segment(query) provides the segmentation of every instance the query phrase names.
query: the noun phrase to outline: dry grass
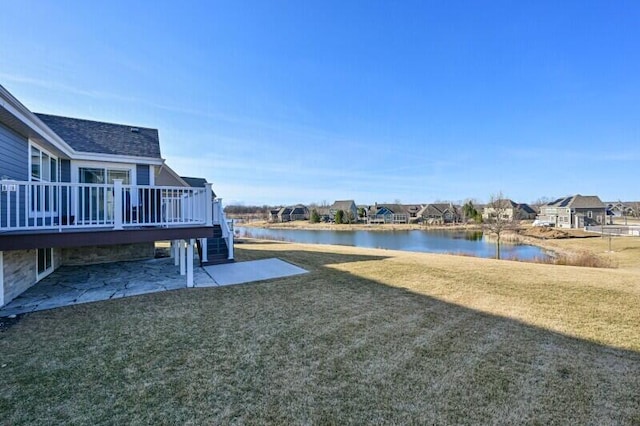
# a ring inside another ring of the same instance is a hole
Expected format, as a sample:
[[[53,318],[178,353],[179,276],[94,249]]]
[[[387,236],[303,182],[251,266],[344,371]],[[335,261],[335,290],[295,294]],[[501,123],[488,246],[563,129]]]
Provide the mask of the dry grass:
[[[628,236],[612,236],[611,242],[607,236],[604,238],[595,234],[588,234],[591,238],[574,238],[555,240],[532,240],[526,241],[557,252],[562,255],[570,256],[573,254],[586,252],[610,262],[620,268],[627,269],[632,269],[640,271],[640,238]]]
[[[582,252],[561,253],[554,256],[538,257],[523,260],[516,257],[511,257],[507,260],[544,264],[567,266],[573,266],[593,268],[617,268],[617,264],[609,257],[599,256],[587,251],[580,251]]]
[[[0,336],[0,398],[0,412],[5,423],[149,423],[334,424],[363,423],[418,424],[445,423],[632,424],[640,422],[640,281],[637,269],[607,270],[509,262],[466,257],[268,242],[237,245],[238,258],[251,259],[277,256],[311,270],[309,274],[250,285],[167,292],[28,315]]]

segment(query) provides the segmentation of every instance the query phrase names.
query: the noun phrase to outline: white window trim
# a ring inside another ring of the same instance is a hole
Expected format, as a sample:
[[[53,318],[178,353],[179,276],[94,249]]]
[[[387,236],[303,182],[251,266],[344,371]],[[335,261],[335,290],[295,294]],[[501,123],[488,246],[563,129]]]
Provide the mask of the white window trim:
[[[79,183],[79,168],[99,168],[113,170],[125,170],[129,171],[130,185],[135,186],[137,185],[137,168],[136,164],[128,163],[104,162],[90,161],[71,161],[71,182],[75,183]],[[137,191],[132,191],[131,196],[131,201],[132,205],[137,205]],[[78,218],[78,212],[76,211],[74,213]],[[75,204],[72,204],[77,208],[80,207]],[[106,180],[106,173],[105,178]]]
[[[58,156],[53,154],[49,151],[41,146],[31,141],[29,142],[28,159],[28,173],[29,181],[31,181],[32,177],[31,173],[32,169],[32,163],[31,148],[33,147],[37,149],[42,153],[44,153],[49,156],[50,159],[56,159],[56,174],[57,182],[61,181],[60,180],[60,161]],[[39,181],[42,181],[41,177]],[[42,173],[42,166],[41,171]]]
[[[151,186],[155,186],[155,166],[151,165],[149,165],[149,185]]]
[[[35,254],[36,260],[35,258],[36,274],[36,282],[38,282],[49,275],[54,271],[55,260],[54,258],[55,256],[53,248],[49,248],[51,251],[51,267],[45,270],[44,272],[40,273],[38,271],[38,255],[39,249],[35,249]],[[46,249],[48,248],[43,248]]]
[[[137,185],[136,164],[126,163],[100,162],[86,161],[71,161],[71,182],[75,183],[79,183],[79,168],[98,168],[116,170],[128,170],[130,173],[130,185]]]
[[[33,180],[32,173],[32,147],[38,149],[41,154],[41,159],[43,153],[47,155],[51,161],[52,158],[56,160],[56,182],[60,182],[60,175],[61,169],[59,157],[53,154],[48,150],[30,140],[29,142],[28,157],[28,182],[52,182],[49,180],[42,181],[42,176],[39,180]],[[31,204],[31,195],[29,195],[28,204],[28,210],[29,218],[45,217],[57,216],[57,210],[43,211],[37,211]],[[42,175],[42,162],[40,165],[40,174]]]

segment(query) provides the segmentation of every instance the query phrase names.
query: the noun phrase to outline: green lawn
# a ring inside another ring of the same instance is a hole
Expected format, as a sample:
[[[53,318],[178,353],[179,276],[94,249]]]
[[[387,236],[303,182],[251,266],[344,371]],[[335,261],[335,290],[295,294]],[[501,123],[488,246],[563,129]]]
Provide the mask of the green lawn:
[[[530,264],[463,257],[277,243],[238,244],[238,259],[253,259],[276,256],[311,270],[309,274],[250,285],[174,291],[30,314],[0,336],[0,421],[9,424],[59,423],[246,424],[443,423],[640,424],[640,281],[636,270],[608,270]]]

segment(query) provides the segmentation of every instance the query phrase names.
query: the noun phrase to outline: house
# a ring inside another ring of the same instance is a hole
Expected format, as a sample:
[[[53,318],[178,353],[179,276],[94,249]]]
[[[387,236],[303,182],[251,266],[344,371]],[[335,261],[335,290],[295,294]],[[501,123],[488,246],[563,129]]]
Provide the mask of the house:
[[[290,218],[291,221],[304,220],[309,220],[309,211],[307,207],[303,205],[299,204],[298,205],[291,207]]]
[[[367,205],[357,205],[358,219],[359,221],[366,222],[368,213],[369,213],[369,206]]]
[[[367,220],[369,224],[405,224],[409,223],[410,214],[407,210],[404,205],[398,204],[380,204],[376,203],[369,208],[369,212],[367,216]]]
[[[281,209],[282,208],[277,208],[273,209],[270,209],[269,212],[269,216],[268,218],[269,222],[279,222],[279,213]]]
[[[505,215],[503,219],[510,221],[515,220],[533,220],[536,216],[536,212],[532,207],[525,203],[517,203],[509,199],[495,201],[504,206],[504,210],[501,214]],[[495,209],[490,203],[483,208],[482,219],[486,220],[495,215]]]
[[[329,208],[329,214],[330,220],[334,220],[336,213],[341,209],[348,218],[349,214],[355,222],[358,218],[358,213],[356,204],[354,200],[336,200]]]
[[[331,217],[330,212],[330,208],[328,207],[316,207],[311,210],[315,210],[318,214],[321,222],[329,222],[333,219],[335,218],[335,213],[333,217]]]
[[[290,207],[282,207],[279,211],[277,216],[279,222],[287,222],[291,221],[291,219],[290,214],[293,209]]]
[[[564,228],[581,228],[591,225],[604,224],[606,220],[606,205],[596,196],[585,196],[579,194],[557,199],[540,207],[540,212],[537,219],[553,226]]]
[[[418,213],[419,218],[421,219],[423,223],[437,225],[458,223],[462,221],[462,216],[459,207],[450,203],[432,203],[424,206]]]
[[[271,209],[269,212],[269,222],[286,222],[300,220],[308,220],[310,216],[309,215],[309,211],[307,207],[301,204],[297,204],[299,205],[277,208],[279,209]]]
[[[174,248],[174,254],[188,285],[193,286],[193,251],[197,240],[203,246],[215,238],[225,240],[226,260],[233,259],[233,236],[227,226],[219,199],[212,201],[210,183],[203,188],[190,187],[166,165],[161,155],[157,129],[33,113],[0,85],[0,220],[0,306],[4,305],[51,273],[61,265],[101,263],[154,257],[154,241],[171,240]],[[206,260],[208,251],[203,250],[201,259]]]
[[[637,217],[638,213],[636,209],[640,206],[640,202],[626,201],[627,202],[617,201],[613,202],[605,202],[607,211],[611,213],[615,217]]]
[[[404,204],[402,205],[401,205],[405,213],[406,213],[408,217],[408,221],[411,223],[415,223],[419,221],[420,219],[419,213],[422,209],[424,207],[423,205],[411,204]]]

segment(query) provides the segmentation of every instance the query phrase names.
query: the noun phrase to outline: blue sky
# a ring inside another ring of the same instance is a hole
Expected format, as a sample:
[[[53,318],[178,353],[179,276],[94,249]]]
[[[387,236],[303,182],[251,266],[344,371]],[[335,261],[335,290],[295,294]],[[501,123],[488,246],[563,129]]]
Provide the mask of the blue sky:
[[[578,193],[598,195],[605,200],[639,199],[640,136],[640,2],[387,1],[316,1],[88,2],[23,0],[3,3],[0,18],[0,82],[32,111],[159,128],[163,158],[180,174],[206,177],[226,203],[265,204],[310,203],[352,198],[361,204],[384,202],[424,203],[439,200],[485,199],[499,191],[519,202]]]

